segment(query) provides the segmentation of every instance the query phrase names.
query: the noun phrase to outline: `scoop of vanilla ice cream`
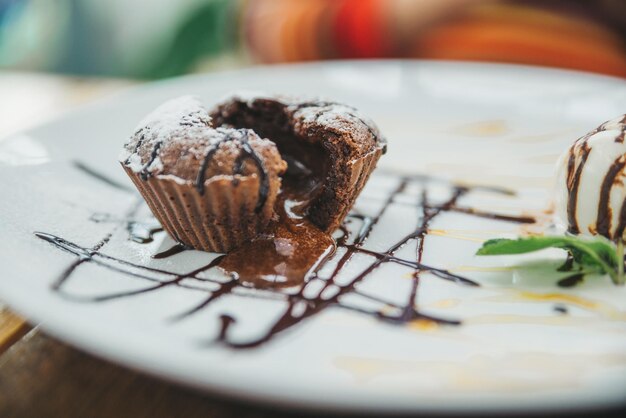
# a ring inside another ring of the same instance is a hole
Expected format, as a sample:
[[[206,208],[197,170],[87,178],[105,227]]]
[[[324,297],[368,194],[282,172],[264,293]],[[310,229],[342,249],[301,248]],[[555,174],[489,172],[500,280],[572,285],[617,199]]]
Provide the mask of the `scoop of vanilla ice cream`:
[[[557,226],[573,234],[602,235],[612,240],[616,240],[623,236],[626,225],[626,145],[625,141],[626,125],[626,114],[603,124],[579,139],[560,157],[557,167],[557,181],[555,193],[555,221]]]

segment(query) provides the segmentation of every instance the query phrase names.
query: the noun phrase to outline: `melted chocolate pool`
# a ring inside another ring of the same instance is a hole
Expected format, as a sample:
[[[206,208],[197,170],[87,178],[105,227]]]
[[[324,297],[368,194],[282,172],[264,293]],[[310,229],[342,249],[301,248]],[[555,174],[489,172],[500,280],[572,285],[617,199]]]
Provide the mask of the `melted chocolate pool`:
[[[299,223],[284,224],[280,222],[274,223],[271,227],[269,233],[244,244],[226,255],[218,266],[228,272],[236,274],[240,281],[247,283],[256,288],[275,287],[288,287],[301,285],[310,270],[323,259],[331,255],[335,249],[334,239],[305,220]]]
[[[278,197],[275,207],[277,218],[273,220],[264,234],[246,243],[227,254],[218,265],[225,271],[235,275],[243,282],[258,288],[273,287],[290,287],[302,284],[310,270],[324,259],[332,255],[337,247],[331,235],[322,231],[307,218],[307,209],[321,187],[323,176],[321,167],[310,168],[304,163],[291,156],[286,156],[289,167],[283,178],[282,189]]]

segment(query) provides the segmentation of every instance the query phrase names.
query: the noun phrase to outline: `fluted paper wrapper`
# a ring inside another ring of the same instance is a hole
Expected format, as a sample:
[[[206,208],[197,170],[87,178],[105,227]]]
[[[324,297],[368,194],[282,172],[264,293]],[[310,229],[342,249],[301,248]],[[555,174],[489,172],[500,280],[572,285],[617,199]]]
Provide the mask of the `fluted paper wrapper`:
[[[139,175],[124,165],[125,170],[145,200],[154,215],[164,228],[175,240],[195,249],[213,252],[227,252],[244,242],[253,238],[265,228],[271,219],[280,182],[271,182],[267,200],[259,212],[255,212],[259,194],[259,179],[255,176],[242,177],[235,183],[232,177],[214,178],[206,181],[203,195],[198,191],[192,182],[178,182],[174,179],[155,176],[143,181]]]

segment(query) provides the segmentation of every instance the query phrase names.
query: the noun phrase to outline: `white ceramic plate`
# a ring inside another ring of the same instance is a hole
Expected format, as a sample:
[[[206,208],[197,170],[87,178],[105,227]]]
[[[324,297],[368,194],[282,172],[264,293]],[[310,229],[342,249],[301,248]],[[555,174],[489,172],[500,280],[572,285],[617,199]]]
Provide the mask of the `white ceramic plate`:
[[[398,261],[387,261],[350,289],[353,278],[377,260],[362,253],[354,256],[322,299],[341,293],[338,303],[297,303],[292,315],[308,315],[256,348],[233,349],[215,342],[223,314],[238,319],[227,331],[228,341],[244,344],[263,338],[287,307],[285,291],[257,292],[239,287],[181,320],[175,317],[203,302],[223,281],[214,270],[186,279],[109,260],[103,254],[145,267],[183,274],[211,260],[212,255],[190,251],[158,261],[150,257],[173,243],[162,233],[155,234],[153,243],[141,244],[129,241],[124,218],[137,199],[116,159],[121,146],[142,116],[166,99],[192,92],[210,105],[234,90],[261,90],[269,92],[325,96],[354,105],[375,119],[389,140],[389,150],[355,207],[361,215],[374,216],[400,180],[399,173],[428,174],[433,180],[411,179],[373,228],[363,248],[384,252],[419,225],[423,214],[418,204],[425,191],[431,206],[443,205],[451,196],[450,180],[474,185],[499,185],[518,191],[514,197],[486,189],[474,189],[459,198],[457,206],[514,215],[540,212],[548,205],[553,164],[558,154],[581,134],[626,111],[626,84],[621,80],[572,72],[497,65],[391,61],[282,66],[176,79],[135,89],[81,110],[55,122],[0,141],[0,257],[2,272],[0,298],[54,336],[102,357],[182,383],[231,396],[309,408],[392,411],[554,410],[611,406],[623,401],[626,390],[626,289],[613,286],[607,278],[595,277],[576,287],[563,289],[555,285],[560,276],[541,270],[506,268],[545,257],[561,257],[554,253],[522,258],[479,258],[472,256],[484,238],[516,235],[522,225],[443,210],[429,222],[421,263],[450,271],[480,283],[479,287],[459,284],[422,271],[415,296],[416,320],[400,325],[378,319],[371,311],[393,316],[411,299],[413,270]],[[36,230],[61,237],[80,247],[91,248],[112,234],[96,253],[83,253],[71,244],[56,246],[33,235]],[[416,242],[412,240],[394,254],[400,259],[415,262]],[[308,284],[303,298],[314,298],[325,283],[316,280]],[[461,325],[436,324],[427,317],[461,321]],[[363,226],[359,218],[352,218],[348,228],[355,233]],[[123,187],[102,182],[94,173],[107,177]],[[133,218],[150,218],[143,206]],[[54,284],[74,266],[60,287]]]

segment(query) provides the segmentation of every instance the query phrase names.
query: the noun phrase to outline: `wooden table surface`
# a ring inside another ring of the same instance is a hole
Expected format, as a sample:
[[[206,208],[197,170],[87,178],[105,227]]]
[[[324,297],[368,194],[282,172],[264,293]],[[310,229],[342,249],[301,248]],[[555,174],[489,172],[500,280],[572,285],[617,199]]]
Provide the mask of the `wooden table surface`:
[[[101,360],[66,345],[47,336],[33,324],[29,324],[0,304],[0,417],[151,417],[212,417],[216,418],[239,417],[249,418],[320,416],[320,414],[281,410],[265,405],[254,405],[195,391],[150,377]],[[0,122],[0,138],[52,118],[79,105],[128,86],[130,82],[114,80],[81,80],[34,74],[0,73],[0,111],[3,116]],[[569,413],[567,417],[600,416],[626,416],[626,409],[618,410]]]

